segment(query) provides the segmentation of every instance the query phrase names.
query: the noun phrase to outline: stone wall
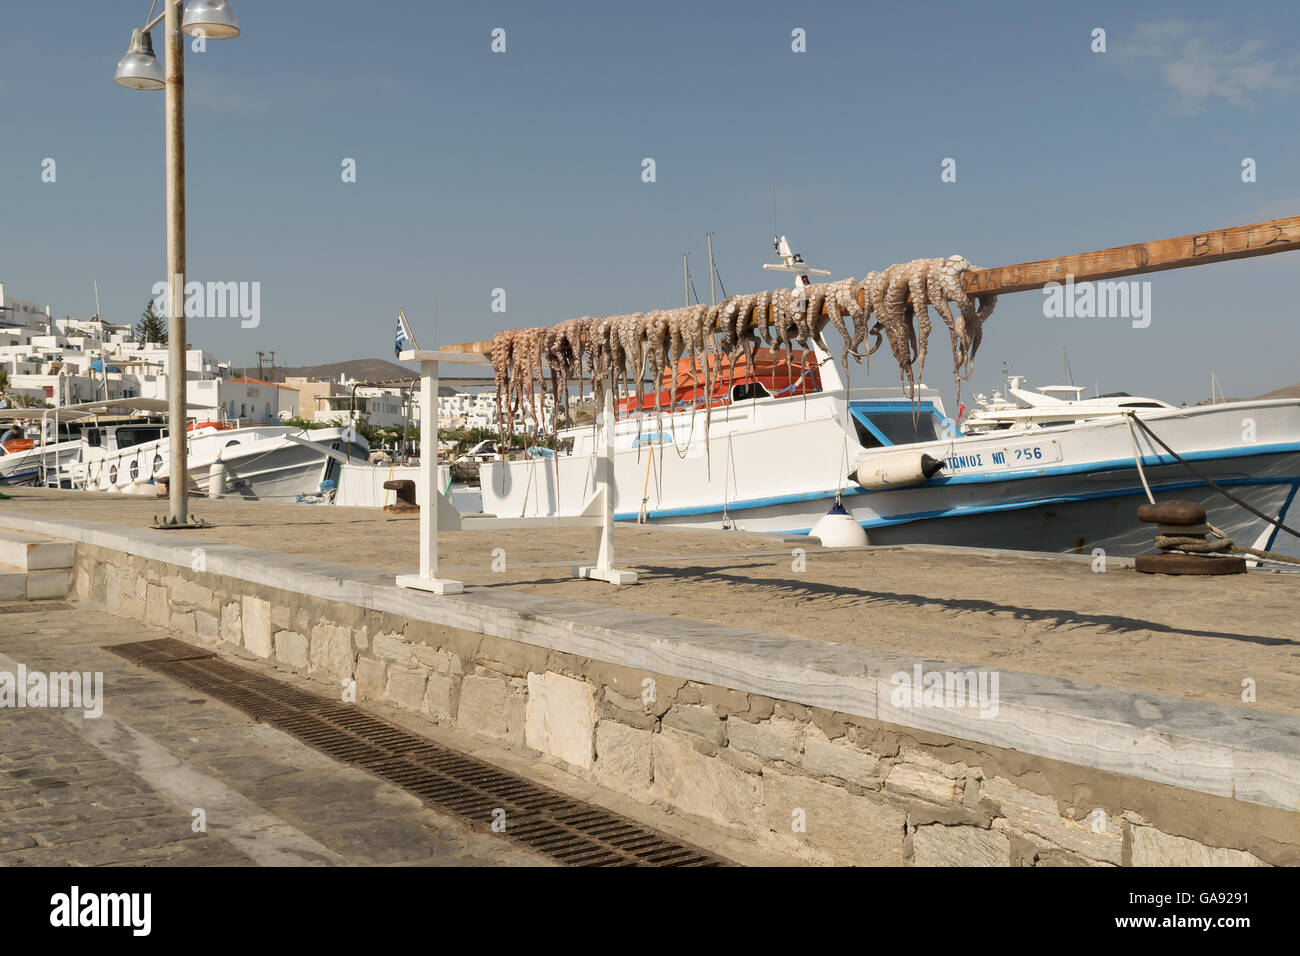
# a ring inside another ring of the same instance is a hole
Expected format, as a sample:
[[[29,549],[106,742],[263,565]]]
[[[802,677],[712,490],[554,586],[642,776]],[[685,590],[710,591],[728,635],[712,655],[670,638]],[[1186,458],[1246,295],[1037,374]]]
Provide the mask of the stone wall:
[[[805,861],[843,864],[988,865],[1292,865],[1300,863],[1300,834],[1296,814],[792,703],[302,595],[83,544],[78,547],[77,595],[122,616],[172,630],[180,637],[233,656],[252,656],[342,686],[354,680],[358,701],[380,700],[446,725],[526,750],[574,775],[643,801],[703,817]]]

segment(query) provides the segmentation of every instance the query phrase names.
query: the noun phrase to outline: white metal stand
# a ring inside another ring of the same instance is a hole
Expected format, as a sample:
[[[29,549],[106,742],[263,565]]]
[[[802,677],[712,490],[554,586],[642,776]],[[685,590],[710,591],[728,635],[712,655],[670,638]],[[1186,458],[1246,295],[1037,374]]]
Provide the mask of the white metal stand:
[[[607,388],[602,416],[604,440],[596,465],[597,492],[579,516],[500,518],[493,516],[462,516],[438,488],[437,448],[438,444],[438,367],[441,362],[475,365],[491,365],[488,356],[478,353],[431,350],[413,350],[400,353],[401,361],[419,361],[421,369],[421,465],[416,498],[420,505],[420,570],[418,575],[400,575],[395,579],[398,586],[420,589],[439,594],[458,594],[465,588],[461,581],[437,577],[437,534],[440,527],[450,530],[504,530],[537,528],[598,527],[599,533],[596,565],[575,568],[575,576],[601,580],[617,585],[634,584],[637,579],[636,572],[615,570],[613,541],[614,513],[612,488],[613,466],[614,407],[612,393]]]

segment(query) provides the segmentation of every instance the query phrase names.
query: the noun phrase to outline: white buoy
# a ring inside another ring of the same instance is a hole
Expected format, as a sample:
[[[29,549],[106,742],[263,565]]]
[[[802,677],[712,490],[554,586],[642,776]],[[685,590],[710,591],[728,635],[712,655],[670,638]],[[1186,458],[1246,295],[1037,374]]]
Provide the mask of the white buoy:
[[[819,539],[822,545],[828,547],[865,547],[870,543],[866,532],[858,521],[851,516],[843,506],[838,495],[832,507],[810,530],[810,536]]]
[[[219,457],[210,465],[208,479],[208,496],[212,498],[222,497],[228,491],[227,476],[227,469],[224,462]]]

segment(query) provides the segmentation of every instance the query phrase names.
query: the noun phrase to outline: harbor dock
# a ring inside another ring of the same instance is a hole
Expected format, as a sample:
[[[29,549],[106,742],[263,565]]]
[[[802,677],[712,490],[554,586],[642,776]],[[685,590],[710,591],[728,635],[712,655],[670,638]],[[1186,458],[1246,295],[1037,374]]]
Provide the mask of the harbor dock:
[[[1294,622],[1294,572],[1259,570],[1230,578],[1139,575],[1127,559],[913,546],[828,549],[806,537],[618,526],[617,563],[637,573],[637,584],[623,588],[572,577],[570,567],[590,561],[592,529],[453,531],[439,535],[439,568],[465,582],[464,594],[439,596],[395,586],[417,563],[418,519],[370,510],[196,499],[193,510],[213,527],[163,532],[150,526],[166,502],[118,495],[19,488],[0,508],[0,528],[76,542],[73,599],[100,614],[138,621],[223,657],[318,682],[354,681],[359,698],[498,746],[585,788],[591,801],[617,800],[715,829],[722,856],[857,864],[1300,864],[1300,634]]]

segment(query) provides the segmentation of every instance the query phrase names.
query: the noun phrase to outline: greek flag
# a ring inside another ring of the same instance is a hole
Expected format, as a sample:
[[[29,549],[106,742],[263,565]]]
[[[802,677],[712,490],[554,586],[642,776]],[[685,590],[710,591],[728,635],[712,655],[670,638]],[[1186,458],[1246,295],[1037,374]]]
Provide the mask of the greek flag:
[[[413,350],[419,348],[403,310],[399,307],[399,314],[396,328],[395,349],[395,356],[400,357],[400,353],[404,350]]]

